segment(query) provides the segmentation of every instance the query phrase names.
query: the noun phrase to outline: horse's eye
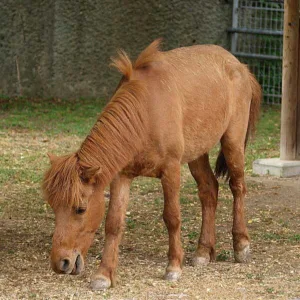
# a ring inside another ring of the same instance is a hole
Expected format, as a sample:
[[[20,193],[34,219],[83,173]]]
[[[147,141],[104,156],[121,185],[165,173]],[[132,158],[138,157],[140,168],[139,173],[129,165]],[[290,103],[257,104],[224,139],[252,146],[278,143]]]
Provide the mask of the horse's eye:
[[[89,183],[89,179],[83,176],[80,176],[81,181],[84,183],[88,184]]]
[[[79,207],[75,209],[76,214],[81,215],[85,213],[86,209],[87,208]]]

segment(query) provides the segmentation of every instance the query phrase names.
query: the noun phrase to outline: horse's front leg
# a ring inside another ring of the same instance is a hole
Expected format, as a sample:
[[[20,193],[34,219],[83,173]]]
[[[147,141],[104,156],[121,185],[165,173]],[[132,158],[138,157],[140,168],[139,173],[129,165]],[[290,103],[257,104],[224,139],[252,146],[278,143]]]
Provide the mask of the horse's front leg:
[[[161,180],[162,185],[164,194],[164,205],[163,218],[165,223],[168,230],[169,240],[169,249],[168,256],[169,262],[166,270],[165,279],[172,281],[177,279],[181,276],[181,272],[183,256],[183,252],[181,244],[180,232],[181,228],[180,201],[179,203],[180,183],[180,163],[175,163],[169,164],[167,168],[163,172]]]
[[[118,253],[120,240],[122,235],[129,196],[130,186],[132,179],[122,175],[118,175],[112,182],[110,186],[110,201],[106,219],[105,230],[105,243],[101,263],[99,268],[92,277],[91,286],[93,290],[102,290],[114,285],[116,269],[118,262]]]

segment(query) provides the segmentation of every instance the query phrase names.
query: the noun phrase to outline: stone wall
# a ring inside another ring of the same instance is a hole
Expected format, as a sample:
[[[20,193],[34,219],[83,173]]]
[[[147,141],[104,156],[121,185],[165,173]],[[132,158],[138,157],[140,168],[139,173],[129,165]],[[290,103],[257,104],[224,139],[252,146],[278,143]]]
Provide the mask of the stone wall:
[[[0,94],[11,95],[22,95],[37,97],[100,97],[107,96],[116,87],[120,75],[114,70],[109,68],[110,57],[116,54],[116,48],[124,48],[134,58],[147,45],[156,38],[163,37],[164,41],[163,48],[168,49],[195,44],[212,43],[227,46],[229,42],[226,30],[231,25],[231,1],[221,0],[172,0],[168,1],[144,0],[51,0],[0,0]]]

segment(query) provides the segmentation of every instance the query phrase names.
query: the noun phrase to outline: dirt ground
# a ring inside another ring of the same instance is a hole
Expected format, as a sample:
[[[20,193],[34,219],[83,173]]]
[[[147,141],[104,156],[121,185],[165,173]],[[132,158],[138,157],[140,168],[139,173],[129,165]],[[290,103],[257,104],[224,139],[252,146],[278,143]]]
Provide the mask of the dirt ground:
[[[117,286],[104,292],[92,292],[89,288],[90,275],[99,265],[103,243],[103,228],[97,233],[95,241],[87,257],[85,273],[78,276],[67,276],[54,274],[49,265],[49,253],[51,246],[51,237],[54,225],[54,217],[48,205],[43,202],[40,191],[40,175],[28,177],[25,173],[30,169],[39,174],[46,168],[47,162],[45,155],[46,151],[68,152],[77,147],[79,142],[78,138],[56,137],[54,141],[42,136],[24,132],[10,131],[6,133],[0,133],[0,154],[2,161],[7,159],[7,171],[13,167],[14,171],[10,181],[3,180],[0,193],[0,299],[236,299],[300,299],[300,178],[282,179],[267,177],[247,177],[248,193],[246,201],[246,209],[249,232],[252,239],[252,258],[249,264],[234,264],[231,244],[232,204],[231,195],[226,184],[221,183],[217,219],[217,261],[199,269],[193,268],[190,262],[196,247],[201,221],[201,209],[197,196],[197,190],[187,169],[183,167],[181,199],[182,211],[182,239],[185,251],[185,262],[181,281],[171,283],[163,280],[167,249],[167,233],[162,220],[162,207],[163,203],[161,189],[158,181],[142,178],[135,181],[132,187],[131,200],[126,218],[127,224],[120,251],[120,261]]]

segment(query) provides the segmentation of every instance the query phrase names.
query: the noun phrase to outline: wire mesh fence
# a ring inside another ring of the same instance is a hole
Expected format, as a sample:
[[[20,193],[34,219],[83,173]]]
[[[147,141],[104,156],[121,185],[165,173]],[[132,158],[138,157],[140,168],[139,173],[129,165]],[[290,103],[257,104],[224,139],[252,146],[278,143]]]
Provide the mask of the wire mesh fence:
[[[234,0],[233,7],[233,18],[231,31],[231,52],[250,67],[251,71],[255,74],[263,89],[264,98],[263,101],[267,104],[281,104],[282,60],[283,38],[283,24],[284,4],[283,0],[278,1],[250,0]]]

